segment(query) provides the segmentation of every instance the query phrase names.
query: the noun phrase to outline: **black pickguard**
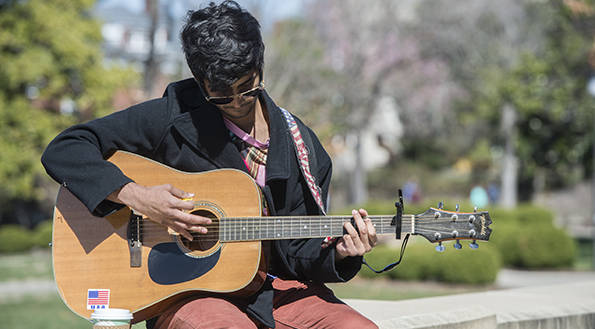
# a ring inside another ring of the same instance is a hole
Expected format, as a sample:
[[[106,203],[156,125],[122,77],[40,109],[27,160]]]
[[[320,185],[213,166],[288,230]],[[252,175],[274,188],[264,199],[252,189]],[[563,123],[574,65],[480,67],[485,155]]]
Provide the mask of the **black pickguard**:
[[[168,285],[177,284],[193,280],[205,274],[215,267],[220,257],[221,249],[208,256],[200,258],[191,257],[185,254],[178,246],[175,242],[157,244],[150,252],[148,259],[148,270],[151,278],[156,284]]]

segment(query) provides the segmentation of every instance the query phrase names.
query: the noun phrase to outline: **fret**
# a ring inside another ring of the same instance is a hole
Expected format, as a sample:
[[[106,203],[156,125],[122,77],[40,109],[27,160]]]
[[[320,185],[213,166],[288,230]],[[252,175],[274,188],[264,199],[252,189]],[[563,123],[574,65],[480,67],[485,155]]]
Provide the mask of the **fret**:
[[[309,224],[307,221],[307,219],[301,218],[299,221],[298,225],[299,227],[299,231],[297,230],[295,231],[300,233],[299,234],[300,237],[308,236]]]
[[[289,220],[286,220],[285,218],[281,219],[281,220],[283,224],[283,238],[293,238],[294,228],[295,224],[289,217]]]
[[[240,241],[243,239],[244,231],[243,229],[244,225],[243,226],[244,220],[240,219],[239,219],[235,221],[236,223],[236,240]]]
[[[292,235],[294,231],[294,227],[293,229],[294,224],[292,220],[287,221],[285,218],[281,219],[281,220],[283,227],[282,234],[283,238],[290,238],[294,237]]]
[[[237,229],[236,225],[236,221],[237,220],[234,219],[230,220],[230,241],[235,241],[237,238],[236,229]]]
[[[235,222],[234,229],[235,235],[234,239],[240,241],[242,238],[242,221],[241,219],[237,219],[233,222]]]
[[[249,218],[244,221],[243,230],[244,236],[244,240],[250,240],[250,234],[252,233],[253,229],[252,224]]]
[[[254,218],[250,218],[248,221],[248,239],[253,240],[255,240],[255,227]]]
[[[273,238],[279,238],[279,239],[283,238],[283,223],[280,218],[277,218],[275,222],[278,226],[278,228],[273,230]]]
[[[234,228],[235,226],[234,232],[235,230],[235,235],[234,239],[237,241],[241,241],[242,239],[242,223],[241,225],[242,220],[241,219],[237,219],[233,222],[235,222]]]
[[[247,220],[238,221],[240,222],[240,230],[241,240],[247,240],[247,234],[248,236],[247,227],[248,222]]]
[[[291,222],[288,223],[286,220],[280,219],[280,220],[282,226],[282,228],[281,233],[282,231],[281,237],[284,238],[290,238],[291,236],[292,227],[291,226]]]
[[[342,224],[344,223],[341,223],[340,227],[339,225],[335,225],[336,223],[331,222],[331,232],[330,236],[339,236],[343,235],[343,228]]]
[[[324,237],[328,236],[332,236],[332,227],[331,223],[327,220],[322,220],[322,222],[320,226],[321,227],[320,232],[320,236]]]
[[[273,239],[280,239],[281,237],[281,223],[279,218],[274,218],[271,222],[272,226],[270,232],[270,238]]]
[[[242,234],[243,240],[249,240],[249,236],[250,222],[249,218],[247,218],[243,221],[242,222]]]
[[[227,222],[227,220],[220,220],[219,223],[220,230],[219,234],[219,238],[223,241],[228,241],[227,230],[227,226],[226,228]]]
[[[257,240],[262,240],[262,235],[261,237],[262,229],[262,221],[260,218],[256,218],[258,219],[255,219],[255,233],[254,238]]]
[[[234,241],[235,239],[235,219],[229,219],[228,227],[229,235],[229,241]]]
[[[291,238],[296,238],[301,237],[301,219],[295,218],[290,218],[289,223],[290,221],[291,230],[290,228],[289,232]]]

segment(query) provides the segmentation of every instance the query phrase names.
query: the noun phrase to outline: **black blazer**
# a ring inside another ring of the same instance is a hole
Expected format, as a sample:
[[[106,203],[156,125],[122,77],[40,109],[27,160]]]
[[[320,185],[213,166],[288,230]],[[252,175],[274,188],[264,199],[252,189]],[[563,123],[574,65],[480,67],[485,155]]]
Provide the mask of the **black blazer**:
[[[232,142],[221,115],[217,108],[207,103],[193,78],[169,84],[162,98],[151,100],[84,124],[76,125],[59,134],[48,146],[42,157],[42,162],[50,176],[68,189],[96,216],[106,216],[123,206],[106,200],[107,196],[130,181],[116,166],[105,160],[118,150],[124,150],[141,155],[182,171],[198,172],[222,168],[232,168],[247,171],[242,157]],[[282,113],[265,91],[261,96],[269,111],[270,141],[266,170],[266,185],[263,189],[272,215],[284,216],[315,215],[320,213],[301,173],[294,149],[293,141]],[[348,258],[335,267],[334,245],[324,249],[320,247],[322,239],[276,240],[271,247],[271,273],[279,277],[318,282],[344,282],[354,277],[361,267],[361,257]],[[323,200],[327,199],[331,175],[331,159],[313,132],[296,117],[302,135],[308,134],[307,142],[311,157],[316,156],[312,170],[322,191]],[[272,308],[272,291],[269,284],[265,284],[260,292],[249,298],[237,301],[250,314],[268,326],[273,327]]]

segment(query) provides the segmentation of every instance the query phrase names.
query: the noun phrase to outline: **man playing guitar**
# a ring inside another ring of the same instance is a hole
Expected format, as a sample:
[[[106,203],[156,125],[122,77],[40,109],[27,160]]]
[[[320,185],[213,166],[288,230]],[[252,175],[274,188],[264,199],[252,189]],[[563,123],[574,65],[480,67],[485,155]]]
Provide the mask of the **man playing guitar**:
[[[126,206],[155,222],[167,226],[188,240],[199,239],[208,232],[212,219],[192,212],[194,195],[170,185],[144,186],[135,182],[107,159],[118,150],[137,154],[181,171],[201,172],[225,168],[234,168],[249,173],[261,188],[266,202],[265,215],[284,216],[321,215],[325,212],[315,198],[326,201],[331,177],[331,160],[314,133],[298,119],[294,118],[308,153],[310,171],[317,185],[314,191],[310,189],[295,148],[295,140],[289,132],[286,117],[265,91],[264,68],[264,49],[258,21],[232,0],[218,5],[213,3],[197,11],[190,11],[181,35],[185,57],[194,78],[171,83],[162,98],[151,100],[101,118],[67,129],[52,141],[41,159],[49,175],[80,200],[94,216],[105,217]],[[376,328],[375,324],[339,300],[323,283],[348,281],[356,275],[362,264],[362,256],[377,244],[376,232],[364,209],[352,212],[354,224],[348,221],[344,223],[345,234],[337,240],[311,239],[289,239],[270,241],[270,260],[267,278],[258,291],[247,297],[202,294],[179,301],[157,317],[147,320],[147,328],[273,328]]]

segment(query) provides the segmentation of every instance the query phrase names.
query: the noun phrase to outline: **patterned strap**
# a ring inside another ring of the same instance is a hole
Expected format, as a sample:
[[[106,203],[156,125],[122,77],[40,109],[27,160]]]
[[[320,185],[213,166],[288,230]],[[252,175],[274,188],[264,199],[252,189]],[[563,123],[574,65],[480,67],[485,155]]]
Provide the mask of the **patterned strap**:
[[[323,214],[326,215],[325,207],[322,200],[321,189],[316,183],[315,178],[311,173],[310,168],[307,148],[301,136],[297,123],[291,114],[286,110],[280,107],[279,107],[285,118],[289,129],[293,137],[296,151],[301,169],[311,193],[320,209]],[[336,240],[336,238],[326,237],[321,247],[326,248]]]

